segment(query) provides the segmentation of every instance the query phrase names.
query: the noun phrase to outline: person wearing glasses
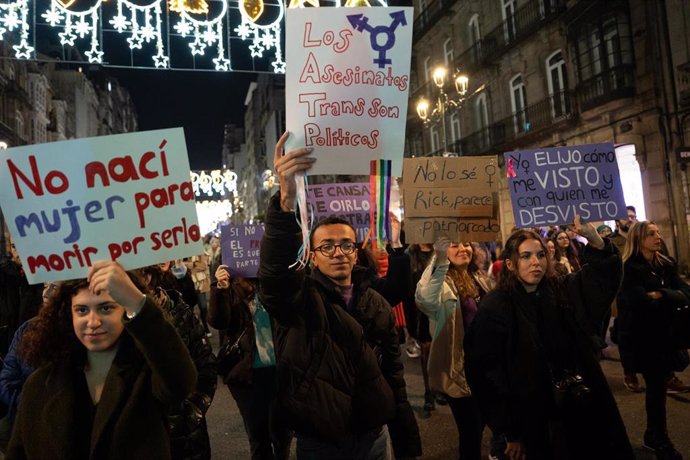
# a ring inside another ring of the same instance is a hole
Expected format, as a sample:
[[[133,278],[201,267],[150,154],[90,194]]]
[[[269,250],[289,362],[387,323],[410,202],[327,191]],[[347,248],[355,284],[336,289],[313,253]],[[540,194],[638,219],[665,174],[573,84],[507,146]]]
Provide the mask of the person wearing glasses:
[[[286,132],[275,146],[274,163],[281,190],[272,197],[266,216],[259,271],[259,300],[277,322],[275,341],[277,364],[276,400],[280,416],[295,431],[297,459],[349,458],[389,460],[389,432],[396,458],[412,458],[421,455],[421,443],[418,428],[407,396],[394,317],[390,306],[381,295],[371,288],[367,270],[355,266],[357,255],[355,230],[348,221],[337,218],[326,218],[316,223],[310,235],[312,273],[288,267],[296,260],[301,240],[296,237],[300,231],[295,221],[294,204],[296,192],[294,174],[307,171],[316,159],[308,157],[312,149],[301,148],[283,154],[283,147],[288,137]]]

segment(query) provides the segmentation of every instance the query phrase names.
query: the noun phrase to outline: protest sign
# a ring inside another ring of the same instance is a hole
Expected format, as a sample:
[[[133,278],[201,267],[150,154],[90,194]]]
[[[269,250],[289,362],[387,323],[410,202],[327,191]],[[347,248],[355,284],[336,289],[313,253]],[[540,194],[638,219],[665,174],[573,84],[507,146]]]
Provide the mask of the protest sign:
[[[84,277],[95,260],[118,260],[127,270],[202,253],[201,235],[198,225],[183,129],[179,128],[17,147],[0,152],[0,204],[30,284]]]
[[[392,175],[401,175],[405,127],[407,112],[412,35],[413,9],[409,7],[390,8],[320,8],[288,9],[286,19],[286,123],[290,136],[286,144],[286,150],[310,146],[318,159],[309,174],[369,174],[369,160],[380,158],[392,160]]]
[[[523,151],[509,152],[504,154],[514,215],[517,227],[527,227],[566,224],[572,223],[576,214],[580,215],[583,222],[613,220],[626,217],[626,209],[614,147],[612,144],[589,144],[591,145],[570,146]]]
[[[429,157],[404,159],[403,190],[405,213],[405,233],[407,242],[416,243],[431,243],[439,236],[447,236],[456,241],[495,241],[500,230],[497,219],[498,170],[496,157]]]
[[[231,276],[235,277],[250,278],[255,278],[259,267],[260,255],[260,246],[264,231],[264,224],[246,224],[242,225],[221,225],[221,251],[222,263],[228,266]]]
[[[500,226],[498,220],[494,218],[450,218],[446,217],[410,218],[406,217],[404,223],[406,242],[410,244],[415,243],[432,243],[440,236],[447,236],[453,241],[460,242],[475,241],[473,242],[492,241],[496,241],[500,239]]]
[[[355,229],[358,243],[363,241],[370,226],[370,196],[368,183],[338,183],[332,184],[309,185],[307,192],[307,201],[312,207],[314,214],[313,219],[314,223],[326,217],[335,216],[340,217],[350,222]]]

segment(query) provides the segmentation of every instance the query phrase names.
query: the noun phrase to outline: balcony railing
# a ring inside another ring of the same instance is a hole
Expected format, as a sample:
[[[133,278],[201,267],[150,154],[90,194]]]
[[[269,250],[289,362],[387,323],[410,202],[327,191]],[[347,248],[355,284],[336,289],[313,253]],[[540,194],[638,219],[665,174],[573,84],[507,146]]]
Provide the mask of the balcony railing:
[[[577,89],[581,112],[614,100],[633,96],[635,92],[635,81],[633,64],[625,64],[610,69],[580,83],[577,87]]]
[[[441,17],[449,12],[449,8],[458,0],[432,0],[420,13],[414,21],[413,28],[413,42],[415,42],[423,37],[430,29],[434,27]]]
[[[480,65],[486,64],[499,57],[513,46],[539,29],[543,24],[552,20],[566,10],[566,0],[530,0],[510,17],[489,32],[470,48],[459,54],[455,61],[455,65],[468,71]]]
[[[488,127],[472,133],[449,145],[447,151],[462,155],[480,155],[495,152],[510,144],[525,138],[548,130],[565,121],[574,119],[575,111],[573,93],[564,91],[555,94],[523,109],[488,126]],[[430,156],[438,156],[444,153],[445,149],[439,149]]]

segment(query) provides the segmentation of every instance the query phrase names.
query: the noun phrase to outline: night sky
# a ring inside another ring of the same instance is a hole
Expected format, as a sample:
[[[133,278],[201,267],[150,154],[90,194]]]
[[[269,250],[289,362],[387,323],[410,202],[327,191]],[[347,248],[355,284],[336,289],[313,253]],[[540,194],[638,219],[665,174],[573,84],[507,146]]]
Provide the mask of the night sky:
[[[250,82],[256,80],[257,74],[251,73],[200,71],[185,71],[134,69],[111,69],[107,71],[127,88],[132,96],[139,116],[139,131],[177,127],[184,127],[191,169],[217,169],[221,167],[221,156],[223,137],[223,126],[231,122],[243,127],[245,97]]]

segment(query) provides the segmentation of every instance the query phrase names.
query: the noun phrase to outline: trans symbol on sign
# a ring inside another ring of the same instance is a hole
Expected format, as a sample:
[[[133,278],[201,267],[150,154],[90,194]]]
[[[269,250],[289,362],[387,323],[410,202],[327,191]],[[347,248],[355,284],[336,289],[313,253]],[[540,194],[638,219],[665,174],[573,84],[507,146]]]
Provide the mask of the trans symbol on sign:
[[[407,24],[405,16],[405,11],[401,11],[390,13],[393,22],[388,26],[380,25],[374,27],[368,23],[369,18],[362,14],[348,15],[347,18],[355,30],[362,32],[363,30],[370,33],[370,40],[371,48],[379,54],[373,61],[380,68],[385,68],[387,64],[392,64],[391,59],[387,58],[386,54],[388,50],[392,49],[395,44],[395,31],[399,25],[405,26]],[[378,35],[385,35],[385,43],[381,44],[378,43]]]

